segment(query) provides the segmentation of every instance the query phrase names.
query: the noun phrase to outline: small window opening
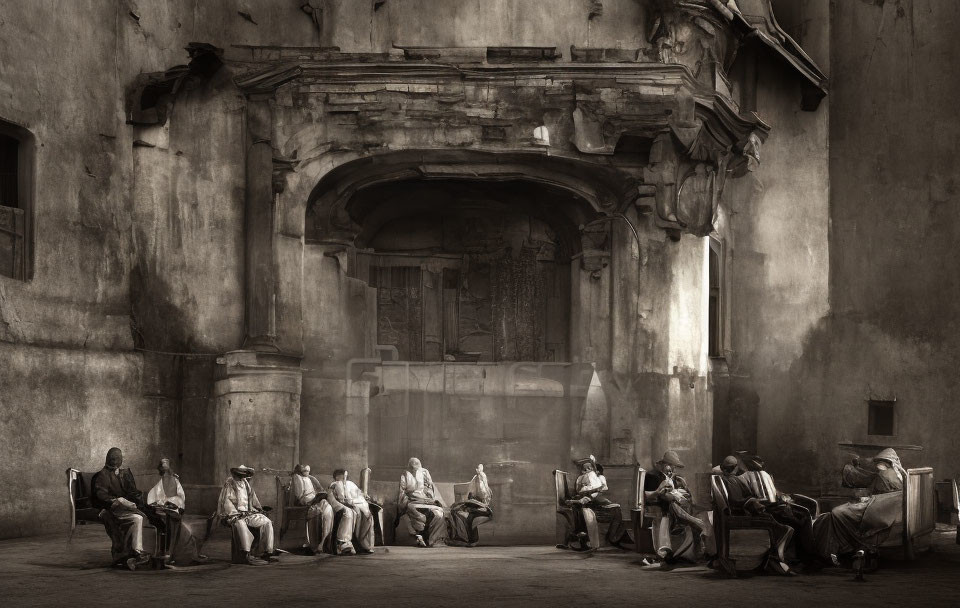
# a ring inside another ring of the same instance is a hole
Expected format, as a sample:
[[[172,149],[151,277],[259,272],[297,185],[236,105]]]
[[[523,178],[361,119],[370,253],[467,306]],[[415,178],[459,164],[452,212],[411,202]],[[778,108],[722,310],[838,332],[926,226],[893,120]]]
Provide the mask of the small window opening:
[[[19,172],[19,141],[12,137],[0,133],[0,206],[19,208],[18,176]]]
[[[30,224],[31,218],[29,185],[30,167],[28,163],[31,140],[26,130],[0,120],[0,275],[22,280],[29,278],[30,258]]]
[[[891,436],[895,435],[895,401],[871,400],[868,403],[868,435]]]

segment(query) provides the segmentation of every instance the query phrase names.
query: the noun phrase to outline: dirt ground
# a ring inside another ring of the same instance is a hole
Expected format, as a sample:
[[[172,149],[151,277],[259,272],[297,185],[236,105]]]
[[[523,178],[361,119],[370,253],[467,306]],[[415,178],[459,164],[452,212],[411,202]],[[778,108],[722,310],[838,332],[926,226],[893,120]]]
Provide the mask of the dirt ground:
[[[210,556],[210,564],[173,570],[132,572],[109,568],[109,542],[102,529],[91,526],[78,531],[71,543],[64,534],[0,542],[0,606],[85,606],[135,603],[146,606],[267,606],[333,602],[356,607],[386,605],[392,608],[436,606],[595,606],[599,605],[677,607],[718,606],[960,606],[960,550],[952,532],[938,532],[932,550],[913,562],[887,561],[863,583],[853,581],[849,571],[831,570],[792,577],[756,576],[731,579],[701,566],[662,569],[644,566],[636,554],[612,549],[586,555],[543,546],[455,548],[378,547],[375,555],[346,557],[282,555],[280,563],[259,567],[230,565],[227,535],[211,540],[204,551]]]

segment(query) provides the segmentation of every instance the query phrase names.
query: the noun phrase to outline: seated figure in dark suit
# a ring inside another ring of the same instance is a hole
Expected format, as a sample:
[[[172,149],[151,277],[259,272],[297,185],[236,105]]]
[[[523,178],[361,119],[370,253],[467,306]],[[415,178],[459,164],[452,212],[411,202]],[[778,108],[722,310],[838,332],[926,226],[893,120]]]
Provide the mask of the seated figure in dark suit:
[[[151,558],[149,554],[143,551],[142,533],[144,523],[148,517],[139,509],[143,506],[142,493],[137,488],[133,474],[130,470],[121,468],[123,460],[122,451],[115,447],[108,451],[104,468],[94,475],[92,482],[92,505],[101,509],[100,517],[112,542],[111,552],[115,565],[124,565],[132,570],[149,565]]]

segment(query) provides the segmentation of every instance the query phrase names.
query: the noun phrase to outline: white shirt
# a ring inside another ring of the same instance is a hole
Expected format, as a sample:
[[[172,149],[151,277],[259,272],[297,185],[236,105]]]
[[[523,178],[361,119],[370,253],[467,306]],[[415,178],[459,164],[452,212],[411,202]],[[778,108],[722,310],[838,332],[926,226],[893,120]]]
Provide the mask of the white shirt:
[[[342,481],[337,480],[333,482],[329,487],[327,496],[332,495],[336,501],[345,505],[362,506],[368,504],[360,488],[352,481],[348,480]]]

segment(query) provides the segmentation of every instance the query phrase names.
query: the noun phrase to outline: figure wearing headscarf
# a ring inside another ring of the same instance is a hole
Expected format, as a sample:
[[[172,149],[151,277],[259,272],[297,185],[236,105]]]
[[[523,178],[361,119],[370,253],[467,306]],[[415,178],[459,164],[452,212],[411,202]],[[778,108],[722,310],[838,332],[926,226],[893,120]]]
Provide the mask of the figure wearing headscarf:
[[[334,511],[319,480],[311,474],[311,469],[309,465],[297,465],[292,476],[292,491],[298,505],[308,506],[306,521],[307,540],[310,553],[322,552],[332,532],[334,519]]]
[[[490,506],[492,496],[482,464],[478,464],[476,473],[469,483],[466,500],[451,505],[447,543],[450,544],[474,547],[479,541],[478,526],[493,519],[493,512]]]
[[[122,451],[115,447],[108,451],[103,469],[94,475],[92,482],[92,505],[101,509],[100,517],[112,542],[111,554],[115,564],[124,564],[131,570],[148,565],[150,561],[150,555],[143,551],[142,534],[143,525],[147,517],[139,508],[143,505],[141,492],[137,489],[134,477],[130,469],[121,468],[123,460]]]
[[[202,561],[206,558],[200,554],[201,541],[194,533],[192,529],[182,518],[185,507],[185,495],[178,476],[171,470],[169,458],[162,458],[157,466],[160,477],[158,483],[149,490],[146,498],[147,514],[153,524],[167,533],[170,547],[170,564],[185,566]]]
[[[233,542],[238,545],[240,553],[238,557],[238,562],[261,566],[269,561],[275,561],[274,532],[271,520],[266,516],[259,500],[249,481],[254,473],[254,469],[242,465],[231,469],[231,477],[226,479],[219,497],[217,514],[222,523],[232,528]],[[255,558],[254,544],[256,540],[257,550],[262,551],[262,559]]]
[[[408,531],[416,540],[418,547],[431,547],[443,538],[445,529],[444,519],[445,513],[444,503],[436,490],[429,471],[423,468],[418,458],[411,458],[408,462],[408,466],[401,476],[399,486],[397,521],[406,513],[408,520]]]
[[[356,484],[347,478],[347,471],[343,469],[336,469],[333,474],[334,480],[328,490],[328,499],[334,511],[341,517],[337,532],[337,553],[343,555],[351,555],[355,553],[372,554],[375,541],[374,519],[367,498]]]
[[[854,463],[859,472],[872,477],[869,484],[870,496],[861,498],[859,502],[839,505],[829,513],[822,514],[814,523],[813,530],[817,553],[823,560],[837,563],[837,556],[850,554],[861,550],[875,554],[902,513],[902,492],[906,474],[895,451],[888,447],[871,459],[876,469],[875,473]]]
[[[661,459],[654,464],[654,469],[645,474],[644,488],[646,504],[659,506],[664,516],[652,523],[658,555],[666,561],[683,556],[695,558],[698,549],[702,552],[710,536],[709,528],[704,521],[692,515],[694,509],[691,495],[683,478],[675,474],[676,469],[685,468],[675,450],[667,450]],[[686,533],[687,528],[693,530],[697,535]],[[677,542],[672,538],[677,536]]]

